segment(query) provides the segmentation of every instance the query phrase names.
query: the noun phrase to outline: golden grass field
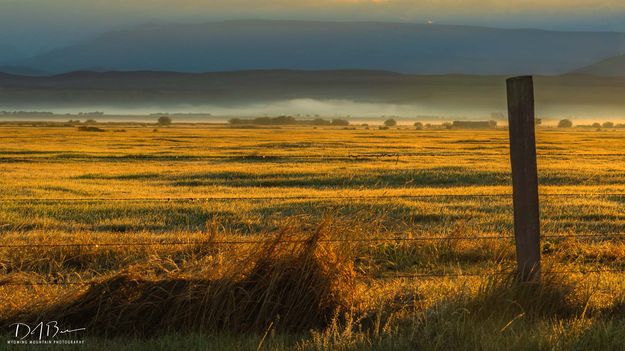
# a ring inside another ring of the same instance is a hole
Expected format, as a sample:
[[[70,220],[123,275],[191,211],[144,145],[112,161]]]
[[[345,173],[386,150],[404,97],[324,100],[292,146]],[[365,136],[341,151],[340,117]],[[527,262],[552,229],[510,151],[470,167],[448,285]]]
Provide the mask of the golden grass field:
[[[222,125],[176,124],[168,127],[134,124],[98,124],[105,132],[80,131],[73,126],[0,124],[0,322],[58,317],[75,327],[88,326],[82,349],[294,350],[429,349],[617,350],[625,348],[625,194],[625,130],[538,128],[537,139],[545,279],[539,285],[517,286],[504,273],[514,268],[510,174],[507,130],[482,131],[312,127],[234,128]]]

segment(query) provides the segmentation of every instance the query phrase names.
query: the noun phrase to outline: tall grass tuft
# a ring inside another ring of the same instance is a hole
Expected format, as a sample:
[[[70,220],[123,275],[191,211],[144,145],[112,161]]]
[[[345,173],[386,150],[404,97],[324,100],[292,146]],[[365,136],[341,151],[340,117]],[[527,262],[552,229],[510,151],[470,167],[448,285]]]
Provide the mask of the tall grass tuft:
[[[135,271],[128,270],[94,284],[84,291],[68,296],[53,306],[44,306],[27,316],[10,316],[2,324],[18,318],[35,322],[52,318],[65,326],[76,328],[86,327],[90,334],[112,336],[149,336],[174,331],[228,331],[265,333],[271,330],[294,332],[327,327],[338,314],[351,309],[356,274],[353,265],[353,261],[331,243],[319,241],[328,233],[323,225],[303,240],[301,235],[291,235],[284,231],[252,249],[248,256],[212,276],[208,272],[206,277],[173,275],[159,279],[147,279]]]
[[[531,318],[536,317],[540,318],[559,317],[565,318],[574,316],[583,309],[583,304],[578,301],[580,297],[574,294],[574,286],[565,276],[554,273],[543,274],[539,282],[518,282],[515,274],[506,274],[494,275],[487,279],[481,284],[477,293],[470,301],[465,301],[465,307],[474,314],[482,317],[499,316],[506,318],[522,315]]]

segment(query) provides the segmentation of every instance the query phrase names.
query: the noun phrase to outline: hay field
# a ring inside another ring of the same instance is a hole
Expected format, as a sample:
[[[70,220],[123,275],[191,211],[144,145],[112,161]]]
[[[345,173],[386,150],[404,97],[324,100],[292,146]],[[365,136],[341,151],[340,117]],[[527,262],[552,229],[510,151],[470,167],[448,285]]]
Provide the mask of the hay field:
[[[281,350],[302,349],[503,349],[617,349],[625,347],[625,260],[625,131],[541,128],[537,132],[544,271],[549,272],[540,286],[513,286],[505,275],[514,265],[510,171],[506,130],[481,131],[311,127],[233,128],[227,126],[176,124],[169,127],[129,124],[99,124],[100,132],[52,124],[31,126],[5,123],[0,128],[0,321],[6,324],[18,319],[59,318],[76,327],[87,326],[86,342],[80,349],[270,349]],[[107,295],[95,320],[83,317]],[[139,297],[123,291],[140,291]]]

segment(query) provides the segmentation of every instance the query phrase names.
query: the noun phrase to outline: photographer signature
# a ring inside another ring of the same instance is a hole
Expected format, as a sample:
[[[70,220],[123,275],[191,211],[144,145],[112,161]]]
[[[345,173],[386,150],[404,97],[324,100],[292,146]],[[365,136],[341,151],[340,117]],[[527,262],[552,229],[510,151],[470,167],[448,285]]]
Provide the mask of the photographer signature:
[[[28,325],[30,324],[20,322],[11,324],[9,328],[14,328],[14,337],[19,340],[23,340],[30,337],[39,340],[48,339],[52,339],[62,335],[78,332],[85,331],[87,328],[67,329],[63,329],[58,325],[58,321],[49,321],[48,323],[40,322],[34,325]]]

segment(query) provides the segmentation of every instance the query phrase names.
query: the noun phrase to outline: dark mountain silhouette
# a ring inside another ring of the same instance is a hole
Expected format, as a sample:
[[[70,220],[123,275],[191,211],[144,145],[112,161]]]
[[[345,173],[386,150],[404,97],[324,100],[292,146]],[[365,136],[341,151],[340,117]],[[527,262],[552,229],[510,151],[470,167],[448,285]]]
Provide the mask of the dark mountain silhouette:
[[[42,71],[30,68],[31,67],[17,66],[10,66],[6,65],[8,66],[0,66],[0,72],[20,75],[37,76],[45,75],[46,73]]]
[[[225,71],[259,69],[282,69],[315,70],[350,69],[383,70],[417,74],[562,74],[616,55],[625,54],[625,33],[562,32],[526,29],[511,30],[464,26],[369,22],[335,22],[247,20],[198,24],[148,25],[129,30],[108,33],[90,41],[42,54],[18,64],[32,69],[56,73],[97,68],[100,70],[143,70],[193,72]]]

